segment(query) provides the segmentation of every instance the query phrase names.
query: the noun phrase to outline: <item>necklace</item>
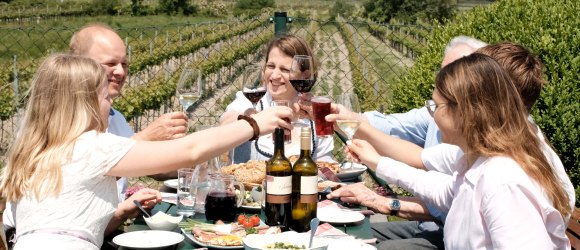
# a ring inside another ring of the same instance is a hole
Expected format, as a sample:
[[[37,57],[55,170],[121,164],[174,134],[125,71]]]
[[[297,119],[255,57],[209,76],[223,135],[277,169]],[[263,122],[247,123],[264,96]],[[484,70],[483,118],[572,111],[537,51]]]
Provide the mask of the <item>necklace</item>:
[[[317,147],[316,142],[314,137],[315,135],[313,124],[313,123],[310,119],[309,122],[311,131],[312,139],[312,146],[311,157],[313,157]],[[258,144],[258,140],[257,138],[254,142],[255,150],[256,148],[257,152],[266,157],[271,158],[273,155],[260,149]],[[262,111],[263,109],[263,104],[261,100],[260,101],[260,107]]]

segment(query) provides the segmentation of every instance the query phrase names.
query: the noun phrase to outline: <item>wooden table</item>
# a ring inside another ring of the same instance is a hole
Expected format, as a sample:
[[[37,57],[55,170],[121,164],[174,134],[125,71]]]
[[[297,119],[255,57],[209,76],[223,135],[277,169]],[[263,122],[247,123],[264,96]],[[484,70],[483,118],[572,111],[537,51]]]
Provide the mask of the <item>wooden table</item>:
[[[348,234],[356,237],[362,239],[369,239],[373,238],[373,235],[370,223],[369,216],[365,216],[364,220],[358,223],[354,224],[346,224],[342,225],[338,224],[334,224],[333,226]],[[160,202],[153,210],[153,214],[157,211],[162,211],[168,214],[176,214],[176,205],[170,203]],[[139,216],[134,222],[134,223],[127,228],[127,232],[137,231],[144,230],[149,230],[149,228],[144,221],[142,216]],[[167,249],[189,250],[192,249],[201,248],[201,246],[197,246],[186,237],[184,241],[179,244],[179,245],[166,248]],[[194,219],[205,220],[205,214],[196,213],[193,217]],[[178,227],[174,232],[181,232]],[[120,247],[117,249],[126,249],[128,248]]]

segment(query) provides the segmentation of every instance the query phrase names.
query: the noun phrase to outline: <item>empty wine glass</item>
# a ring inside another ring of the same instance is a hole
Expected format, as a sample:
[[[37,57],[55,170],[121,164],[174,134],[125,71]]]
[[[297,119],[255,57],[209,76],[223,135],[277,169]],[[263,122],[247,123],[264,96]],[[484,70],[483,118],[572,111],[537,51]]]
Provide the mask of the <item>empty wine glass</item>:
[[[176,88],[176,94],[179,100],[183,110],[183,112],[190,113],[194,111],[192,106],[197,100],[201,98],[203,89],[204,87],[202,71],[199,69],[184,69],[181,74]]]
[[[360,107],[358,97],[355,93],[345,93],[336,97],[336,103],[343,105],[347,109],[351,111],[356,113],[360,113]],[[347,136],[350,141],[358,129],[360,125],[360,120],[356,119],[340,119],[336,121],[338,126]],[[352,161],[349,166],[349,169],[352,169]]]
[[[296,91],[300,93],[300,94],[310,92],[315,82],[315,77],[313,65],[313,60],[311,56],[303,55],[294,55],[290,71],[290,75],[289,80],[292,85]]]
[[[262,67],[255,65],[248,65],[244,71],[242,85],[241,89],[243,94],[252,104],[255,110],[257,104],[260,100],[266,93],[266,88],[263,82],[262,77]]]

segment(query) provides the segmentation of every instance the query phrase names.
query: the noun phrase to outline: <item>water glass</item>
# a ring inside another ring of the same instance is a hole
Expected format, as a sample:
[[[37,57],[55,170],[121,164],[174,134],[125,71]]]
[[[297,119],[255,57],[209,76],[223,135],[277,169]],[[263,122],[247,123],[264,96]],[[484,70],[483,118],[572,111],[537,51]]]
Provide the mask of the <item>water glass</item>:
[[[275,106],[282,106],[289,107],[290,105],[288,100],[272,100],[270,106],[274,107]],[[286,144],[290,144],[292,142],[291,137],[291,130],[285,129],[284,137],[284,141]],[[285,118],[286,121],[290,123],[289,119]]]
[[[194,207],[196,199],[197,187],[197,181],[199,173],[199,168],[183,168],[178,170],[178,176],[177,199],[177,213],[186,216],[193,216],[195,213]]]
[[[331,111],[331,99],[326,96],[318,96],[311,99],[314,119],[316,131],[315,132],[317,137],[328,137],[332,135],[333,131],[333,124],[325,120],[325,118]]]

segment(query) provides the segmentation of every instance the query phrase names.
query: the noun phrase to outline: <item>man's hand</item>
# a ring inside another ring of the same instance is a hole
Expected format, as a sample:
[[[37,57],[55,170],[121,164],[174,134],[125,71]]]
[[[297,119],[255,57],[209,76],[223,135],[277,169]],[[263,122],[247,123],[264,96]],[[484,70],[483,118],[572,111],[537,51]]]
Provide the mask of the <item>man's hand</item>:
[[[188,124],[188,120],[186,115],[182,112],[173,112],[164,114],[140,132],[134,135],[132,139],[138,140],[151,141],[155,141],[176,139],[185,136],[187,132]]]
[[[118,205],[117,211],[116,213],[121,216],[125,218],[134,218],[139,215],[140,211],[134,203],[133,200],[139,201],[143,207],[147,210],[152,209],[155,205],[161,201],[161,195],[159,191],[153,189],[145,188],[138,191],[127,199]]]
[[[352,185],[343,186],[327,195],[327,198],[330,199],[340,198],[341,201],[348,203],[359,204],[365,206],[370,209],[376,212],[385,213],[385,208],[384,206],[386,198],[379,195],[365,186],[362,182],[351,184]]]

